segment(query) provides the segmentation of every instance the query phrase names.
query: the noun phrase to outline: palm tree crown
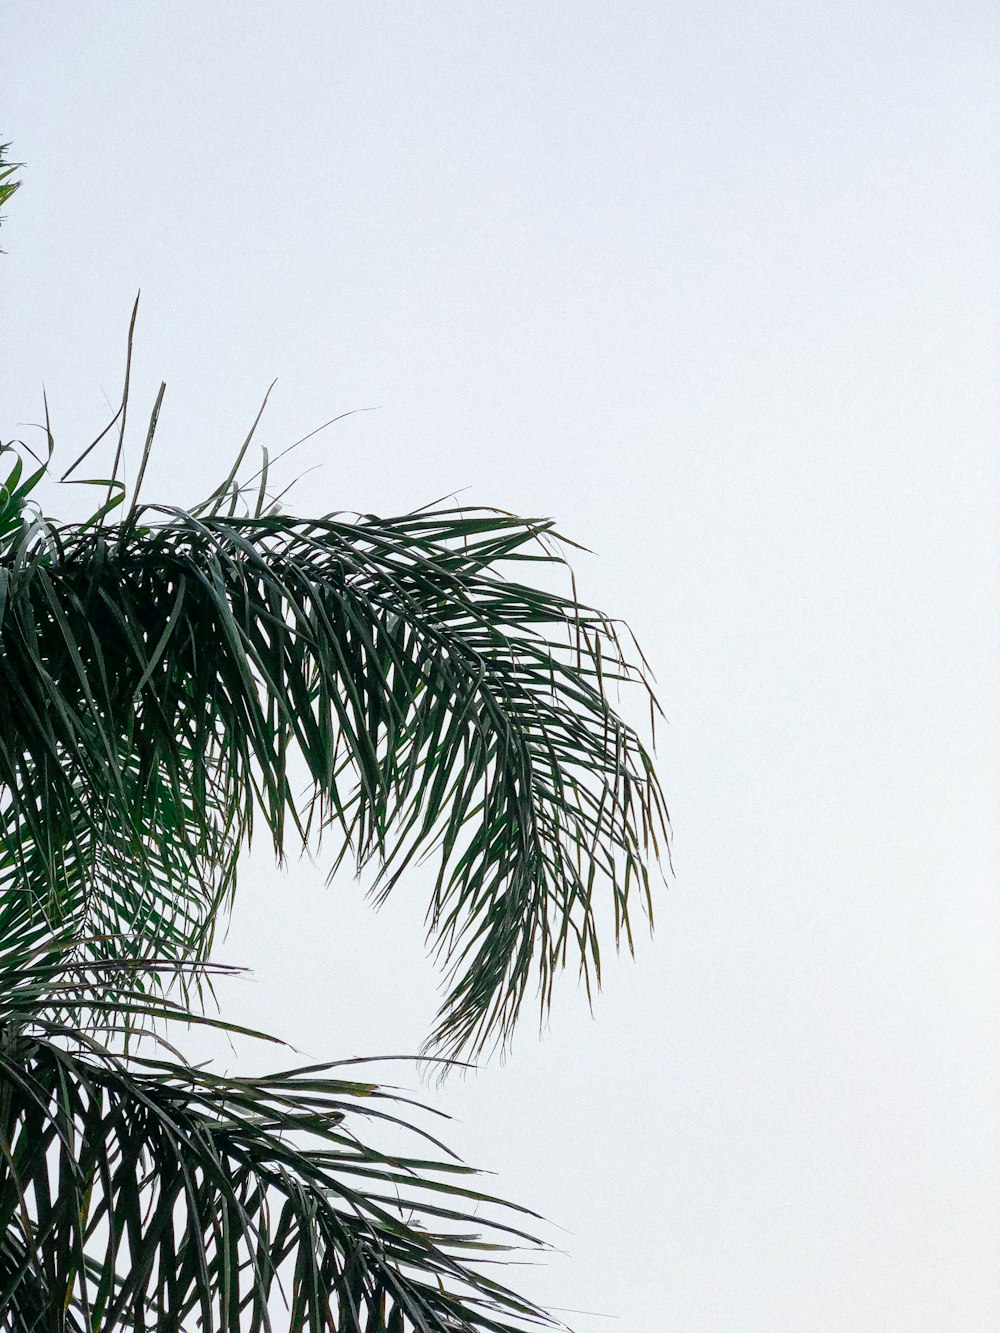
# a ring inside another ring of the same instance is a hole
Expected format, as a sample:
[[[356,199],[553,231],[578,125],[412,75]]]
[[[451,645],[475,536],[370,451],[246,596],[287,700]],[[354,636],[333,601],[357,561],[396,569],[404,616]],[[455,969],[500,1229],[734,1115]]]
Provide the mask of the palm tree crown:
[[[35,498],[52,465],[52,436],[35,466],[24,449],[6,445],[0,522],[0,1330],[266,1329],[281,1288],[294,1330],[514,1330],[544,1316],[484,1274],[477,1257],[525,1238],[520,1217],[478,1193],[448,1154],[392,1156],[361,1145],[356,1126],[402,1113],[386,1095],[327,1066],[247,1082],[192,1068],[141,1033],[172,1018],[215,1023],[198,1006],[214,931],[233,898],[238,853],[262,826],[279,857],[312,839],[332,846],[331,863],[376,867],[375,896],[384,898],[418,856],[437,859],[427,930],[448,982],[429,1050],[453,1058],[505,1042],[530,991],[548,1006],[556,973],[571,960],[589,989],[600,981],[599,919],[607,902],[614,936],[630,945],[635,903],[651,917],[649,860],[666,841],[666,812],[647,749],[610,701],[620,683],[637,682],[655,708],[644,663],[607,616],[514,574],[563,562],[552,524],[482,509],[437,508],[388,519],[365,516],[288,517],[269,499],[267,463],[250,482],[239,481],[250,435],[228,477],[205,502],[187,510],[142,501],[139,494],[164,389],[155,404],[136,485],[128,495],[120,477],[129,377],[110,435],[117,449],[101,504],[89,520],[62,524],[42,515]]]

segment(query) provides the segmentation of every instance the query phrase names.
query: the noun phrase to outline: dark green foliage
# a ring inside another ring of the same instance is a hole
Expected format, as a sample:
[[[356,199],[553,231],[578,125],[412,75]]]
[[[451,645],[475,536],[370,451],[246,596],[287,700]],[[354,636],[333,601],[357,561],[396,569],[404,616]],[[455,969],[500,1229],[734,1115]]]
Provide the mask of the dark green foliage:
[[[476,1259],[523,1234],[508,1219],[487,1223],[458,1163],[396,1157],[361,1145],[351,1126],[394,1114],[378,1089],[313,1069],[246,1082],[145,1054],[150,1027],[174,1019],[208,1021],[186,1007],[200,992],[215,928],[232,901],[237,855],[261,826],[279,857],[308,844],[331,846],[331,874],[344,859],[376,868],[374,895],[383,899],[418,856],[437,859],[427,930],[449,981],[432,1044],[447,1055],[505,1040],[530,990],[548,1007],[556,973],[572,960],[589,988],[600,980],[599,908],[630,948],[633,905],[651,917],[648,859],[666,837],[666,813],[647,751],[613,707],[609,691],[637,682],[655,709],[642,662],[628,659],[615,623],[576,600],[514,577],[564,564],[551,524],[480,509],[436,509],[389,519],[361,516],[287,517],[269,498],[267,465],[246,484],[238,480],[250,436],[224,484],[189,511],[138,499],[164,389],[153,408],[137,483],[129,498],[121,479],[129,374],[120,408],[107,432],[118,444],[98,508],[86,522],[49,520],[36,503],[53,455],[31,466],[22,447],[0,447],[0,1331],[265,1328],[281,1283],[294,1330],[512,1330],[542,1316],[484,1275]]]
[[[541,541],[551,526],[487,512],[444,510],[389,519],[298,519],[279,514],[221,516],[218,500],[193,512],[139,505],[120,523],[9,522],[0,549],[0,777],[8,789],[6,840],[31,870],[22,877],[59,910],[79,911],[81,934],[131,933],[133,948],[171,957],[204,957],[219,904],[226,901],[238,849],[261,816],[279,853],[310,830],[335,829],[360,866],[375,858],[383,896],[417,853],[433,848],[441,864],[428,921],[453,978],[435,1038],[452,1053],[509,1032],[533,977],[547,1003],[554,975],[571,949],[589,983],[601,966],[592,895],[602,883],[611,897],[617,929],[628,928],[630,888],[649,904],[645,848],[662,830],[663,810],[647,754],[607,701],[608,684],[642,677],[624,658],[613,623],[577,602],[503,577],[505,563],[559,561]],[[310,786],[302,797],[295,755],[303,762]]]
[[[469,1170],[453,1160],[427,1160],[426,1149],[408,1158],[372,1150],[355,1137],[358,1123],[403,1125],[397,1102],[373,1085],[335,1077],[334,1067],[320,1066],[250,1080],[221,1077],[176,1061],[115,1053],[90,1033],[67,1027],[59,1014],[62,992],[70,992],[98,1014],[112,984],[115,1007],[145,1020],[181,1011],[169,1002],[152,1002],[134,991],[129,973],[30,960],[17,963],[0,960],[0,1322],[5,1333],[130,1329],[268,1329],[270,1307],[283,1290],[293,1329],[391,1333],[392,1329],[511,1330],[539,1322],[541,1314],[477,1270],[474,1262],[529,1240],[512,1210],[469,1186]]]

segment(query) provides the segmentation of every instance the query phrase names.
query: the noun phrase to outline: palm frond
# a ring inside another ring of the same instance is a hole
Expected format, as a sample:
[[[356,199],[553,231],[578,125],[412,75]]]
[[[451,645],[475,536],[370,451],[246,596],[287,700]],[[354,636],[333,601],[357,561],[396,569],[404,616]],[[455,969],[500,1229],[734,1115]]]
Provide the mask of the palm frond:
[[[66,889],[61,860],[80,867],[106,845],[109,826],[120,828],[120,865],[134,877],[133,894],[95,864],[75,877],[89,879],[91,905],[110,929],[147,934],[143,948],[163,950],[165,921],[177,933],[175,955],[204,956],[215,915],[229,893],[234,853],[261,815],[279,856],[314,833],[338,829],[335,867],[344,855],[379,865],[378,894],[385,896],[416,856],[436,854],[440,869],[427,915],[430,934],[448,970],[449,985],[434,1039],[450,1054],[506,1037],[533,982],[547,1006],[556,972],[573,956],[588,989],[601,980],[596,892],[609,900],[615,935],[630,944],[633,901],[651,915],[649,860],[666,841],[666,811],[648,751],[613,707],[613,692],[623,683],[637,684],[655,708],[643,659],[628,656],[617,624],[577,600],[514,580],[512,568],[562,565],[552,524],[481,509],[442,509],[386,519],[332,515],[313,520],[265,511],[236,514],[241,488],[231,479],[194,511],[134,503],[123,522],[111,523],[107,506],[86,524],[60,524],[26,516],[23,493],[0,526],[0,784],[6,785],[7,850],[19,829],[47,865],[45,893],[56,898]]]
[[[392,520],[199,519],[174,511],[158,526],[48,530],[23,559],[15,552],[3,623],[2,765],[17,817],[67,829],[96,806],[132,831],[134,866],[150,880],[159,868],[160,827],[133,793],[155,784],[195,821],[173,840],[193,865],[219,842],[218,810],[237,842],[261,809],[279,852],[286,846],[286,818],[302,836],[311,823],[337,822],[361,864],[380,857],[386,890],[416,852],[437,842],[442,865],[431,913],[432,928],[459,970],[438,1035],[453,1046],[510,1028],[536,961],[544,998],[567,943],[575,943],[586,976],[600,971],[592,893],[599,871],[611,882],[618,928],[627,925],[630,881],[649,897],[644,852],[662,813],[648,756],[607,702],[606,684],[632,675],[610,623],[576,603],[499,578],[493,565],[539,537],[539,525],[455,512]],[[304,759],[313,787],[303,802],[293,792],[288,758],[294,747]],[[130,783],[122,755],[139,768]]]
[[[511,1333],[551,1321],[489,1276],[482,1268],[516,1248],[537,1245],[523,1228],[528,1217],[476,1189],[471,1170],[425,1146],[438,1141],[409,1124],[413,1104],[343,1075],[338,1066],[315,1066],[253,1079],[231,1078],[165,1059],[119,1053],[62,1018],[62,991],[76,987],[90,1006],[121,1005],[120,977],[110,986],[101,971],[47,960],[15,963],[8,958],[0,969],[0,1330],[10,1333],[186,1329],[267,1330],[278,1313],[299,1333]],[[405,1133],[422,1147],[405,1156],[366,1145],[357,1134],[363,1125]],[[162,1006],[137,992],[128,1005],[149,1020],[162,1015]]]

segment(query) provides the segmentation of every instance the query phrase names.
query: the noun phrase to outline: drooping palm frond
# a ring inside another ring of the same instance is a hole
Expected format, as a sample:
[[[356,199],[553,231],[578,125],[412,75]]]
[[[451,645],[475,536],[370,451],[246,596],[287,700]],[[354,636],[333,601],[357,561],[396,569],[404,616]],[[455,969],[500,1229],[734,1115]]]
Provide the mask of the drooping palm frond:
[[[541,1312],[486,1275],[482,1265],[533,1242],[523,1229],[525,1215],[476,1190],[469,1169],[454,1160],[427,1157],[425,1130],[420,1154],[401,1155],[368,1146],[356,1135],[359,1125],[416,1133],[401,1117],[414,1106],[369,1084],[346,1079],[336,1066],[317,1066],[255,1079],[227,1078],[169,1060],[119,1052],[63,1020],[64,996],[81,997],[92,1012],[125,1006],[141,1021],[185,1014],[180,1006],[152,1000],[109,971],[36,956],[0,959],[0,1330],[7,1333],[113,1333],[117,1330],[269,1330],[273,1318],[302,1333],[510,1333],[549,1322]]]
[[[380,865],[378,892],[388,893],[415,857],[433,851],[440,867],[428,914],[429,930],[448,969],[449,987],[435,1035],[439,1049],[454,1053],[508,1035],[533,981],[547,1005],[557,971],[573,956],[589,988],[600,976],[597,893],[606,893],[616,936],[630,941],[634,893],[651,913],[648,863],[666,832],[666,812],[649,756],[634,729],[617,716],[611,693],[624,681],[650,691],[643,662],[629,660],[615,622],[576,600],[512,579],[511,569],[561,564],[551,524],[484,510],[441,509],[389,519],[335,515],[310,520],[269,511],[262,499],[245,517],[235,512],[241,489],[233,477],[193,511],[134,503],[122,521],[110,522],[111,508],[125,493],[112,474],[108,504],[88,523],[62,524],[28,515],[19,458],[0,513],[0,766],[8,855],[35,857],[26,882],[57,906],[69,880],[85,884],[89,926],[132,936],[141,952],[204,957],[215,916],[231,885],[234,855],[261,815],[279,855],[311,832],[339,830],[341,855]]]

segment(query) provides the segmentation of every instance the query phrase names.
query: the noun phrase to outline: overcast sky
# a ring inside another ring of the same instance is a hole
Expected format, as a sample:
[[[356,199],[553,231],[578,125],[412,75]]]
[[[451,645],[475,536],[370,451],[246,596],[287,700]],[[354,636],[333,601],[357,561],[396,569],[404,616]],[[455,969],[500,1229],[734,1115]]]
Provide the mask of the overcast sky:
[[[568,978],[544,1033],[529,1014],[507,1060],[426,1094],[457,1117],[447,1137],[470,1161],[498,1172],[494,1188],[547,1214],[562,1254],[515,1275],[522,1290],[573,1315],[578,1333],[994,1333],[1000,1323],[1000,1082],[998,1078],[1000,654],[998,543],[998,17],[988,0],[815,3],[338,3],[180,0],[140,4],[11,0],[3,7],[1,132],[28,165],[0,241],[0,436],[40,419],[42,383],[65,451],[88,442],[119,392],[130,303],[141,286],[134,402],[168,382],[148,496],[188,503],[221,479],[271,379],[279,378],[260,438],[275,449],[338,413],[367,407],[301,448],[287,476],[321,463],[286,503],[301,510],[403,511],[448,494],[558,521],[595,553],[576,560],[582,596],[629,619],[654,667],[668,720],[658,750],[673,817],[675,874],[658,896],[656,932],[635,961],[611,964],[593,1017]],[[252,966],[256,979],[225,990],[227,1013],[279,1033],[313,1058],[417,1050],[435,1011],[437,979],[422,947],[423,878],[376,917],[349,876],[324,889],[322,867],[275,872],[262,854],[250,864],[222,958]]]

